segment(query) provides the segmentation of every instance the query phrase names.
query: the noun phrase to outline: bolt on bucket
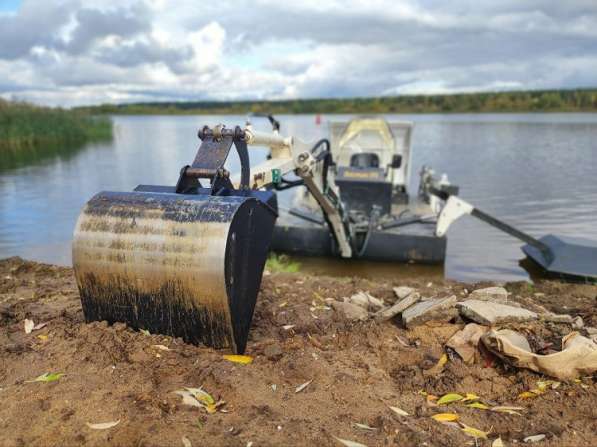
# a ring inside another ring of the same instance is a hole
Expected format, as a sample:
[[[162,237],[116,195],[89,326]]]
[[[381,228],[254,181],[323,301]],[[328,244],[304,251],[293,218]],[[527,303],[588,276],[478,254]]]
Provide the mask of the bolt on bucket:
[[[244,352],[264,266],[276,217],[275,211],[257,198],[239,195],[217,196],[206,194],[186,194],[143,192],[100,192],[87,203],[78,220],[73,238],[73,264],[86,321],[124,322],[134,328],[179,337],[190,343],[200,343],[219,348],[228,348],[237,353]]]

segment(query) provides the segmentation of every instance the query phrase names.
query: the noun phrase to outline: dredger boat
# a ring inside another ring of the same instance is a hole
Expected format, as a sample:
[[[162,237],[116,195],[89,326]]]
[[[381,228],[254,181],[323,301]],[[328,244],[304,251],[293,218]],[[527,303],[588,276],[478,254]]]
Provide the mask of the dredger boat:
[[[411,173],[411,140],[413,124],[409,122],[390,122],[378,117],[360,117],[344,122],[331,122],[329,126],[331,162],[326,174],[333,177],[344,211],[352,224],[355,249],[352,257],[364,260],[434,264],[443,264],[446,254],[446,237],[437,236],[435,230],[442,203],[436,196],[430,193],[430,188],[435,188],[450,194],[456,194],[459,188],[449,183],[444,174],[438,182],[430,168],[423,167],[419,176],[419,188],[413,195],[409,188]],[[272,247],[274,251],[313,256],[332,256],[337,254],[338,248],[330,232],[323,212],[307,189],[301,186],[296,192],[292,207],[288,209],[281,208],[272,239]]]

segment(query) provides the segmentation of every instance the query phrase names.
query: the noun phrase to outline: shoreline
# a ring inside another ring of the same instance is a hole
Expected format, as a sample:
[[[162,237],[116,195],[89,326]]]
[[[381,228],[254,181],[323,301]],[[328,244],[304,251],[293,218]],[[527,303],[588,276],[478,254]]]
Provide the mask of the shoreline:
[[[185,344],[181,340],[156,334],[147,335],[117,323],[110,326],[104,322],[84,323],[72,269],[11,258],[0,261],[0,327],[0,392],[3,403],[0,414],[4,446],[88,445],[181,445],[183,435],[194,445],[310,445],[339,446],[337,438],[352,440],[371,447],[391,443],[402,445],[454,446],[474,445],[475,440],[456,428],[436,422],[431,416],[444,411],[458,414],[463,423],[488,433],[488,440],[478,439],[477,446],[489,446],[499,436],[507,447],[527,437],[544,434],[543,446],[592,446],[597,442],[596,378],[565,383],[530,400],[517,397],[549,377],[496,360],[467,364],[450,353],[444,366],[438,368],[447,340],[464,326],[462,319],[432,320],[406,329],[399,321],[350,321],[333,304],[362,290],[390,304],[397,299],[391,287],[406,286],[416,289],[426,300],[453,295],[462,300],[477,288],[493,286],[489,281],[472,285],[423,277],[395,280],[371,280],[355,277],[336,278],[295,273],[269,273],[263,278],[246,354],[254,359],[246,366],[223,359],[225,351]],[[541,281],[531,287],[521,282],[504,284],[512,304],[582,317],[586,326],[597,326],[597,286]],[[458,404],[433,407],[421,392],[439,396],[448,393],[475,393],[488,405],[513,405],[522,407],[522,416],[493,412]],[[505,325],[526,334],[533,346],[556,342],[573,329],[568,324],[540,321]],[[183,404],[174,391],[199,386],[226,404],[214,414]],[[66,374],[51,383],[27,383],[46,372]],[[92,430],[86,424],[120,420],[119,424],[107,430]],[[46,325],[28,334],[22,329],[25,318]],[[388,406],[400,407],[409,416],[397,416]]]

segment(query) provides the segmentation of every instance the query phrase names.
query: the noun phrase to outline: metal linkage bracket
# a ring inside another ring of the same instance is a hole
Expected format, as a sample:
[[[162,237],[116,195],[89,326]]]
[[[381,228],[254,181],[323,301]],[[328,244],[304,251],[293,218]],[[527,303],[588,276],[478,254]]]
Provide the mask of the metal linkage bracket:
[[[241,170],[241,178],[239,190],[249,190],[250,166],[247,144],[244,131],[238,126],[233,129],[228,129],[223,125],[218,125],[211,129],[206,126],[198,132],[198,136],[202,141],[192,164],[184,166],[181,170],[176,187],[176,193],[191,193],[202,187],[199,179],[210,179],[211,195],[218,195],[223,189],[234,190],[234,187],[230,180],[230,173],[223,167],[233,143],[240,158]]]

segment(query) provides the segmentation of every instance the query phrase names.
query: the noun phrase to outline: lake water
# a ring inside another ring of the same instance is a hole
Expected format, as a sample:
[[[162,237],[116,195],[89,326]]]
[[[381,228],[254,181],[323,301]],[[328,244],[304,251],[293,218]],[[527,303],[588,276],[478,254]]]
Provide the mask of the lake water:
[[[597,114],[457,114],[453,115],[388,115],[389,119],[414,121],[412,172],[412,192],[418,182],[417,172],[423,164],[431,165],[439,173],[447,173],[451,181],[459,185],[461,198],[533,235],[540,236],[547,233],[576,236],[597,240]],[[77,150],[66,148],[63,152],[41,159],[34,157],[23,167],[0,165],[0,258],[16,255],[29,259],[69,265],[71,235],[80,209],[91,196],[102,190],[132,190],[138,183],[175,184],[181,166],[191,163],[198,146],[196,131],[205,124],[212,125],[222,122],[230,126],[244,123],[243,116],[114,116],[115,129],[113,142],[87,145]],[[444,271],[428,270],[433,274],[459,280],[525,280],[529,275],[518,264],[521,259],[520,242],[467,215],[453,225],[448,232],[448,253]],[[329,260],[303,261],[305,270],[371,274],[376,271],[401,275],[418,274],[413,266],[386,266],[375,264],[339,264]],[[315,116],[279,116],[283,133],[297,135],[308,141],[325,136],[329,119],[348,119],[349,116],[324,116],[321,125],[315,125]],[[252,163],[265,158],[266,150],[251,150]],[[231,171],[239,165],[231,151]],[[266,123],[262,123],[261,128],[267,130]]]

